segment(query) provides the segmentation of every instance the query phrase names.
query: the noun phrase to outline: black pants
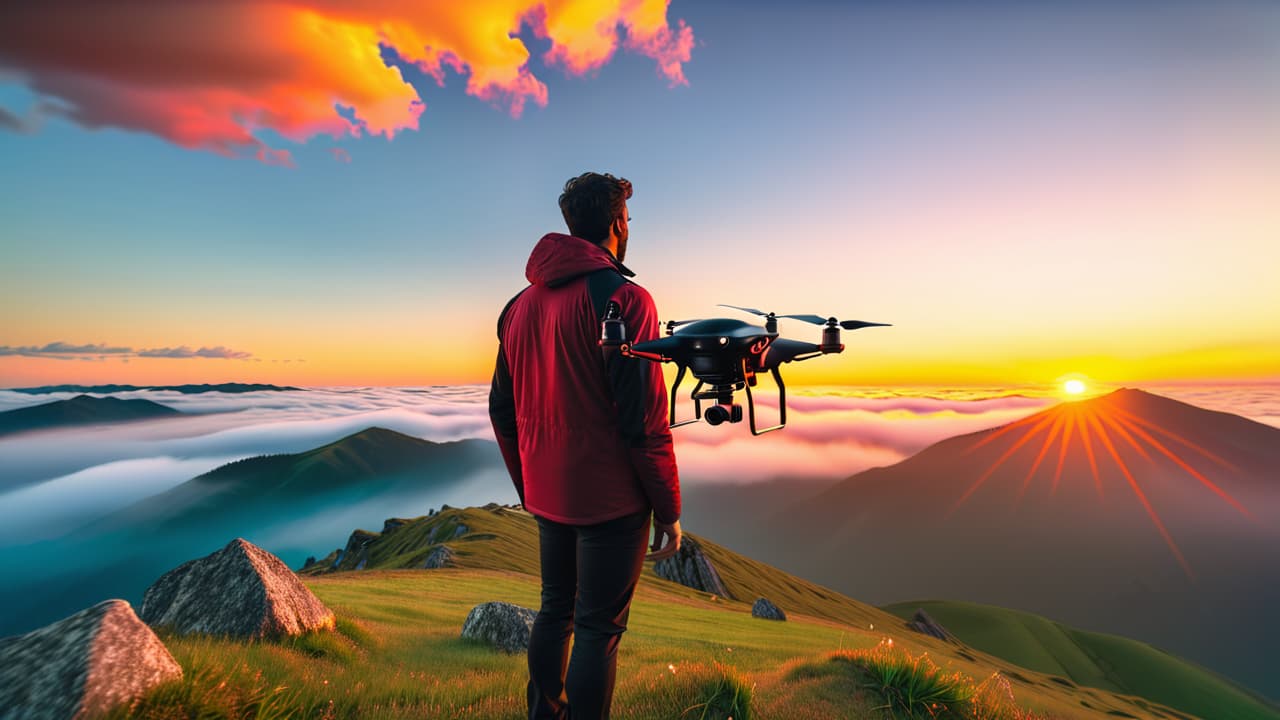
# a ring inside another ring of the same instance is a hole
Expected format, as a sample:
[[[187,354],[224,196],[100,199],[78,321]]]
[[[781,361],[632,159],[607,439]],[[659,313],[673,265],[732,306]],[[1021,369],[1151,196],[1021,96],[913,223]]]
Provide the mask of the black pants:
[[[632,596],[638,582],[649,543],[651,508],[642,512],[591,525],[577,526],[563,524],[535,515],[539,526],[542,585],[540,610],[534,622],[528,650],[529,682],[527,692],[530,720],[608,720],[614,687],[618,643],[626,628]],[[572,659],[569,655],[570,634],[573,638]]]

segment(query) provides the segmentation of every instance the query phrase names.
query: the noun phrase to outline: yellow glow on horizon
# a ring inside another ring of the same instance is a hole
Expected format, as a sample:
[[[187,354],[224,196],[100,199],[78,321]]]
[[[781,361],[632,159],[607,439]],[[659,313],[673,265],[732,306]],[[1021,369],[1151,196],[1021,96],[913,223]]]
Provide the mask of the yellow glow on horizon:
[[[1078,395],[1083,393],[1086,389],[1085,385],[1081,380],[1075,379],[1070,379],[1064,383],[1064,391],[1071,395]]]

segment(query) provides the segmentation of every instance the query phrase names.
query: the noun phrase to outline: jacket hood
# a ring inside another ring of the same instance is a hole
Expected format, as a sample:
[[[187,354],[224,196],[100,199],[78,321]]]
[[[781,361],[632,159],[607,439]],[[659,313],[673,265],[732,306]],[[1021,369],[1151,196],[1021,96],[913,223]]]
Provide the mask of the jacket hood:
[[[526,278],[532,284],[550,286],[561,285],[578,276],[604,268],[614,268],[627,277],[633,277],[634,273],[610,254],[607,250],[585,239],[560,233],[548,233],[537,242],[530,255],[526,268]]]

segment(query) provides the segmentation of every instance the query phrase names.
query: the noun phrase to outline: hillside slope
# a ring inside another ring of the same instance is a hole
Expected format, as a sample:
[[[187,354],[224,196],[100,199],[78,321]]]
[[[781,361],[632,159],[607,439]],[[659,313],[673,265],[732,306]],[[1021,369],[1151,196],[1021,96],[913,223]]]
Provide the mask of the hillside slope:
[[[964,643],[1028,669],[1069,679],[1078,684],[1146,698],[1207,718],[1265,718],[1280,715],[1280,708],[1207,670],[1142,642],[1118,636],[1080,630],[1028,613],[980,604],[948,601],[925,601],[895,604],[882,608],[906,620],[922,609]]]
[[[706,606],[749,615],[756,597],[767,597],[786,612],[788,620],[837,627],[845,645],[875,642],[892,636],[897,643],[964,666],[967,673],[979,678],[998,671],[1009,680],[1015,696],[1059,693],[1078,694],[1075,705],[1081,701],[1117,716],[1153,707],[1153,694],[1135,701],[1136,692],[1116,684],[1093,687],[1096,676],[1078,670],[1069,675],[1064,668],[1049,667],[1043,675],[1004,658],[1004,648],[993,646],[998,652],[942,642],[908,630],[902,618],[734,552],[694,533],[685,533],[696,540],[722,577],[730,597],[720,598],[668,581],[654,573],[653,563],[647,563],[639,586]],[[326,581],[361,576],[374,569],[413,572],[434,549],[445,543],[454,553],[457,570],[479,570],[527,575],[536,585],[539,565],[537,527],[531,515],[520,509],[492,503],[482,508],[446,508],[431,516],[388,521],[389,532],[356,531],[357,538],[365,543],[359,559],[350,554],[350,544],[299,572],[306,578]],[[1227,681],[1140,643],[1114,638],[1121,642],[1109,648],[1098,642],[1091,658],[1094,667],[1114,664],[1124,676],[1151,680],[1134,686],[1177,702],[1163,703],[1188,713],[1187,694],[1173,688],[1163,688],[1157,679],[1170,667],[1179,670],[1167,680],[1197,691],[1197,708],[1232,708],[1232,717],[1253,720],[1276,720],[1280,714]],[[363,559],[366,570],[350,572]],[[442,570],[421,570],[428,575]]]

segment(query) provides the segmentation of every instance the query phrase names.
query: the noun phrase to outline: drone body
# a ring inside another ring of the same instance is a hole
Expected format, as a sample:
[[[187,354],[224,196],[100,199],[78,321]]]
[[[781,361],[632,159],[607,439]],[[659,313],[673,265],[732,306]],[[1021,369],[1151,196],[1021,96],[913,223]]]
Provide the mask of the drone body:
[[[673,428],[703,419],[702,401],[715,401],[704,413],[708,424],[737,423],[743,419],[743,408],[732,401],[734,393],[742,389],[748,394],[747,413],[753,436],[784,428],[786,421],[785,388],[779,369],[781,364],[843,351],[839,330],[887,325],[860,321],[840,321],[815,315],[777,315],[749,308],[730,307],[766,317],[764,327],[735,319],[721,318],[668,322],[666,337],[634,344],[628,343],[619,305],[611,301],[606,308],[600,344],[605,347],[617,347],[622,356],[658,362],[675,362],[679,368],[671,391],[670,424]],[[765,371],[772,375],[779,389],[779,424],[763,429],[757,427],[751,388],[757,385],[757,373]],[[777,321],[779,317],[796,319],[824,326],[822,343],[818,344],[778,337]],[[676,422],[676,396],[686,372],[691,372],[698,380],[691,394],[695,404],[695,418]]]

